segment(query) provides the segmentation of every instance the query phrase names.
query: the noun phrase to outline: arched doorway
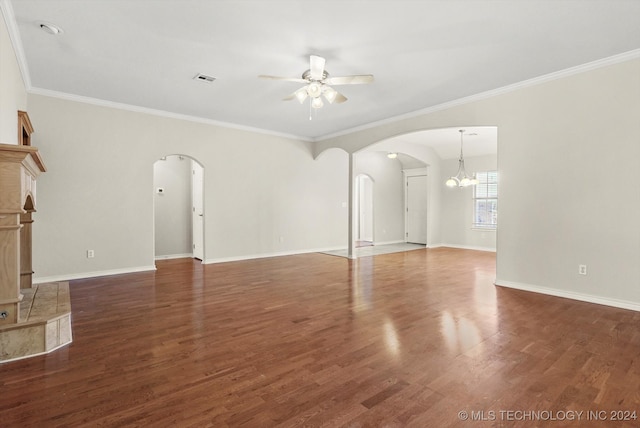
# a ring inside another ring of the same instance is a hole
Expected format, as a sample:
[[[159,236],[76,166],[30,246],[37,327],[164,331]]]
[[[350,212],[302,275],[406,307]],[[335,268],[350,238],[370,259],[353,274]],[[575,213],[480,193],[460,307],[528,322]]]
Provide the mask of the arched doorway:
[[[197,160],[185,155],[168,155],[161,158],[154,163],[154,259],[186,258],[192,257],[202,261],[205,260],[204,245],[204,168]]]

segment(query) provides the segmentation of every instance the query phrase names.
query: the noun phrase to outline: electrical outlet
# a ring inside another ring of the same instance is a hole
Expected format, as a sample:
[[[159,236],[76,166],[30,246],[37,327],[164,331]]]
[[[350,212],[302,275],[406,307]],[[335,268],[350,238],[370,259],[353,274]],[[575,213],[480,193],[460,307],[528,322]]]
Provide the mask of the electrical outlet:
[[[94,250],[87,250],[87,258],[94,258],[95,256]]]
[[[578,273],[581,275],[587,275],[587,265],[579,265]]]

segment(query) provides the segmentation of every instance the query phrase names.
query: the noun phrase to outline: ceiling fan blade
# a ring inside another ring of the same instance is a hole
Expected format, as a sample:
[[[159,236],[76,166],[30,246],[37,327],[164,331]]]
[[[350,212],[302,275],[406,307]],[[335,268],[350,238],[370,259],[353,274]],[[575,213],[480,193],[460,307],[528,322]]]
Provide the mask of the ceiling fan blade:
[[[340,93],[338,91],[334,100],[334,103],[342,103],[348,100],[347,99],[344,95],[343,95]]]
[[[322,80],[324,72],[325,58],[313,55],[310,55],[310,75],[312,80]]]
[[[330,77],[325,80],[326,84],[334,85],[357,84],[366,84],[370,83],[374,81],[374,76],[369,74],[370,75],[358,75],[346,76]]]
[[[274,80],[288,81],[292,82],[303,83],[308,83],[308,81],[304,79],[298,78],[293,78],[276,76],[264,75],[259,75],[258,78]]]
[[[341,103],[347,101],[347,98],[328,85],[324,85],[322,92],[325,98],[329,103],[333,104],[334,102],[337,103]]]

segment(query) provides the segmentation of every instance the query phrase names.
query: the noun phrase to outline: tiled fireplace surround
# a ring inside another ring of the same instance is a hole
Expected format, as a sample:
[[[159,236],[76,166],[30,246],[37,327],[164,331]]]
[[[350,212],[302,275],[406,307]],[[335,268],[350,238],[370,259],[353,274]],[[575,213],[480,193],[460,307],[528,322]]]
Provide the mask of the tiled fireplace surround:
[[[30,136],[33,131],[28,116],[25,112],[18,112],[18,144],[0,144],[0,363],[50,352],[71,342],[71,313],[68,284],[63,282],[32,286],[31,235],[32,214],[35,210],[36,198],[36,178],[46,169],[37,149],[30,145]]]

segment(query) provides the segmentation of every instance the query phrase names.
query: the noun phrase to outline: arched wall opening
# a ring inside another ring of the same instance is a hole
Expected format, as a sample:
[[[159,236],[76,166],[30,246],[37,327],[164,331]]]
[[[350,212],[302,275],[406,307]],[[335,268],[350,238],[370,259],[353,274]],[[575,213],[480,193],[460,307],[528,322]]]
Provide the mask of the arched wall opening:
[[[203,165],[191,156],[176,154],[164,156],[155,162],[153,168],[154,214],[154,259],[193,258],[204,261],[204,170]]]
[[[396,177],[401,177],[396,192],[388,192],[386,197],[374,196],[377,207],[385,207],[389,218],[385,220],[375,215],[375,241],[379,244],[416,241],[429,247],[448,246],[492,251],[496,251],[496,230],[474,228],[473,195],[472,189],[447,188],[444,184],[447,178],[456,173],[460,151],[460,129],[465,129],[464,156],[468,172],[483,171],[497,171],[497,126],[456,126],[443,128],[416,130],[386,138],[357,149],[349,154],[351,167],[349,173],[351,192],[350,205],[353,211],[351,232],[348,238],[350,258],[354,254],[358,236],[357,219],[357,175],[365,173],[376,179],[376,196],[383,185],[365,164],[371,164],[371,159],[377,158],[381,167],[383,159],[390,154],[397,155],[391,160],[398,163]],[[414,188],[426,188],[423,200],[418,201],[418,211],[409,213],[411,195],[407,190],[410,186]],[[335,146],[318,151],[317,157]],[[396,226],[401,227],[399,234]],[[394,182],[389,178],[388,183]]]
[[[421,130],[399,135],[371,144],[359,150],[356,155],[372,151],[384,151],[397,153],[399,158],[409,156],[424,163],[424,167],[402,168],[405,175],[405,237],[408,242],[415,241],[422,242],[421,238],[409,237],[426,233],[426,245],[432,247],[445,246],[493,251],[497,248],[497,228],[478,228],[476,220],[476,203],[474,187],[460,188],[449,188],[444,184],[447,178],[455,174],[458,168],[462,142],[465,168],[470,175],[498,170],[497,141],[497,126],[457,126],[453,127]],[[411,210],[409,187],[423,181],[427,194],[423,207],[419,202],[417,210]],[[415,220],[411,225],[411,219],[426,216],[426,229],[422,232],[416,225]]]

